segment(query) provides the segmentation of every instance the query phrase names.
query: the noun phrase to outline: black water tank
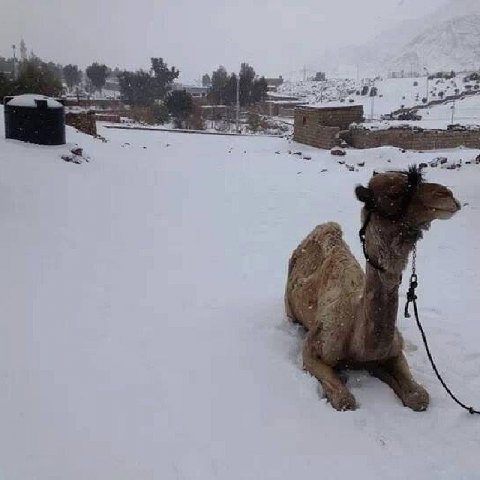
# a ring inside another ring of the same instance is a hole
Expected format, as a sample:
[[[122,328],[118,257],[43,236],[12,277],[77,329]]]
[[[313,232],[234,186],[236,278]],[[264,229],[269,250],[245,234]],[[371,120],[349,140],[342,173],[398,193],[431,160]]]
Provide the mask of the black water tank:
[[[40,95],[28,94],[4,98],[5,134],[6,138],[15,139],[36,144],[49,145],[60,145],[66,143],[65,136],[65,117],[63,105],[56,100],[52,98]]]

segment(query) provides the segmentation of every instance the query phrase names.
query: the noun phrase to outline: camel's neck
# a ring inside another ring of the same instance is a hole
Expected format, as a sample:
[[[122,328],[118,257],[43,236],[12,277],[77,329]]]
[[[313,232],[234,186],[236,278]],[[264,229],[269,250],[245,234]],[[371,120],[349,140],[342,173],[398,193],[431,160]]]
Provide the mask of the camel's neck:
[[[398,294],[401,281],[401,274],[386,273],[382,273],[371,266],[367,264],[364,290],[360,303],[359,314],[365,337],[364,340],[364,346],[367,351],[378,352],[390,349],[394,338],[398,308]]]
[[[356,319],[356,326],[353,340],[353,344],[360,349],[359,356],[376,358],[389,355],[396,340],[396,323],[399,299],[398,293],[402,278],[402,273],[408,262],[408,255],[415,242],[398,243],[397,238],[387,238],[388,234],[383,237],[377,236],[376,250],[372,253],[374,258],[382,258],[386,271],[382,272],[374,268],[367,261],[364,290],[358,304]],[[372,236],[376,236],[374,231]]]

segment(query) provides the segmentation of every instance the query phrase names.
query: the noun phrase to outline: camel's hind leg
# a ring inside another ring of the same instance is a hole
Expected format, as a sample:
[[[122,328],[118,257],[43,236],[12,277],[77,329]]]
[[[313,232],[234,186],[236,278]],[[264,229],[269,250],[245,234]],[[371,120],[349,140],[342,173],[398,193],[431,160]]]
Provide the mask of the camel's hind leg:
[[[398,357],[379,363],[373,367],[369,368],[371,374],[375,376],[390,386],[402,401],[404,405],[415,411],[422,411],[426,410],[429,404],[429,395],[427,391],[413,379],[407,362],[402,352]]]
[[[336,410],[342,411],[349,410],[354,410],[356,406],[355,398],[349,391],[337,375],[333,368],[322,361],[318,356],[313,348],[311,340],[307,337],[303,350],[303,365],[305,369],[320,381],[326,396],[328,400]]]

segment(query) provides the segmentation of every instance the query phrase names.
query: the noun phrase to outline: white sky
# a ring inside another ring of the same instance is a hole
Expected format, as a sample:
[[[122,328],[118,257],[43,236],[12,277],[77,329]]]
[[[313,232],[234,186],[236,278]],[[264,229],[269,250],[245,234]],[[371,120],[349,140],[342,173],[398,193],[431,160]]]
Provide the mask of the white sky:
[[[130,68],[147,67],[151,56],[159,56],[180,69],[182,81],[191,81],[223,64],[230,70],[238,70],[239,62],[246,61],[253,65],[259,74],[272,75],[284,74],[299,69],[304,65],[312,69],[322,70],[318,60],[326,49],[333,55],[336,47],[363,43],[400,20],[420,17],[441,6],[445,0],[202,0],[0,0],[0,56],[10,56],[11,46],[23,37],[28,47],[45,60],[79,64],[82,68],[94,61],[104,62],[111,67]]]

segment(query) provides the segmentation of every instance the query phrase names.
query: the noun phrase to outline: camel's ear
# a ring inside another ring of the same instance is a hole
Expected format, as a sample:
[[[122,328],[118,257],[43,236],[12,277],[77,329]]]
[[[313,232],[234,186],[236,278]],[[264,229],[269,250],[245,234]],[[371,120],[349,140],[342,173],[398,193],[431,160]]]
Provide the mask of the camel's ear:
[[[362,185],[358,185],[355,189],[355,193],[358,200],[366,204],[370,204],[371,203],[373,199],[373,195],[372,191],[368,188],[362,186]]]

